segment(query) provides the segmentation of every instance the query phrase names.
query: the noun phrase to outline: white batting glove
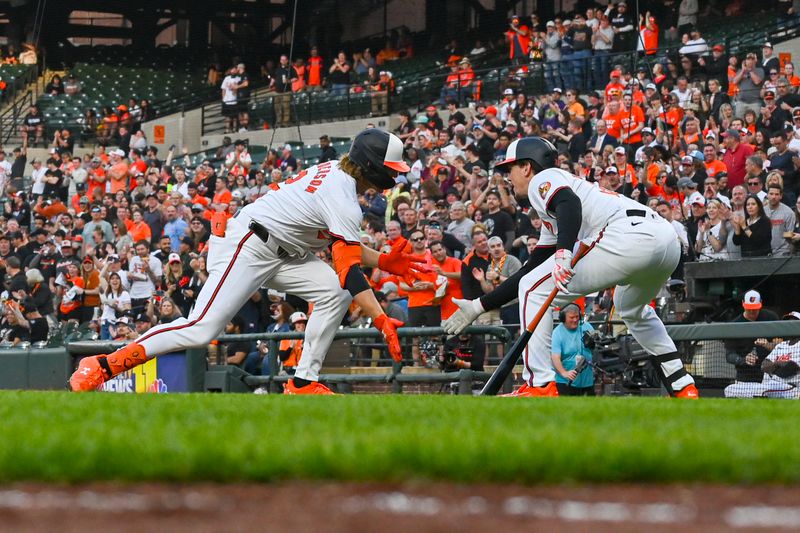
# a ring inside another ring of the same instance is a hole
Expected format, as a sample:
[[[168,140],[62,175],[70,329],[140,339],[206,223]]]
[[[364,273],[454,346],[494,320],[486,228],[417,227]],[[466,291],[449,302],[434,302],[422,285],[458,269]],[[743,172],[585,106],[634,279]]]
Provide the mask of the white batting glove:
[[[473,322],[479,315],[485,312],[479,298],[472,300],[454,298],[452,301],[460,308],[441,324],[446,334],[457,335]]]
[[[569,292],[567,287],[574,274],[574,271],[571,265],[573,257],[572,251],[565,249],[558,249],[555,255],[555,264],[552,272],[552,276],[556,286],[561,292],[567,293]]]

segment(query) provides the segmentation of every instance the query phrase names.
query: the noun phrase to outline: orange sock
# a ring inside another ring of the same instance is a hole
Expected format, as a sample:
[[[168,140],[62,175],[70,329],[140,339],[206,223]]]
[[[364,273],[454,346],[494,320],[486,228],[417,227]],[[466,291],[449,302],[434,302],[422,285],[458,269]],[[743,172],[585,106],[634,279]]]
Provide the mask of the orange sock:
[[[147,359],[144,348],[140,345],[134,342],[129,344],[113,353],[106,356],[106,360],[108,364],[107,370],[110,370],[111,374],[110,378],[141,364],[145,363]]]

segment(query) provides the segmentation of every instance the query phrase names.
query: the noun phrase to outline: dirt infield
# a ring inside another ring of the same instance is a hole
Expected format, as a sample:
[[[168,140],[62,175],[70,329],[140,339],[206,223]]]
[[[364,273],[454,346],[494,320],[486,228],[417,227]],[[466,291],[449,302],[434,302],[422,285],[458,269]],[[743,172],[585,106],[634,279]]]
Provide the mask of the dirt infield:
[[[551,487],[475,486],[436,483],[376,484],[302,483],[266,485],[234,485],[96,484],[80,486],[16,485],[0,488],[0,531],[29,532],[159,531],[182,532],[306,531],[321,532],[378,531],[382,533],[451,531],[472,532],[521,527],[525,530],[572,531],[659,531],[702,531],[787,530],[800,528],[800,487],[638,486]]]

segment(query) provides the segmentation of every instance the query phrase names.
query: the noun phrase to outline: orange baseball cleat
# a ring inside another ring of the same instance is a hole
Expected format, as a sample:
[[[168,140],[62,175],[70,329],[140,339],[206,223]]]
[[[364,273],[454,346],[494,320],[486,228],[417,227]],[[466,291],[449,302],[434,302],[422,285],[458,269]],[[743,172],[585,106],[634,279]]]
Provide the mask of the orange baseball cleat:
[[[296,387],[292,378],[285,384],[283,394],[288,395],[335,395],[335,393],[326,386],[319,382],[313,382],[303,387]]]
[[[107,380],[107,374],[100,364],[99,360],[99,356],[84,357],[80,362],[78,367],[69,380],[70,389],[74,392],[84,392],[96,390]]]
[[[699,393],[697,389],[694,384],[689,384],[675,394],[675,398],[686,399],[699,399]]]
[[[559,395],[555,382],[549,382],[548,384],[538,387],[530,386],[524,383],[519,389],[509,394],[501,395],[505,397],[558,397]]]
[[[89,391],[98,389],[104,382],[123,372],[131,369],[147,361],[144,348],[135,342],[127,345],[111,354],[88,357],[81,360],[79,366],[70,378],[69,385],[72,391],[79,392]]]

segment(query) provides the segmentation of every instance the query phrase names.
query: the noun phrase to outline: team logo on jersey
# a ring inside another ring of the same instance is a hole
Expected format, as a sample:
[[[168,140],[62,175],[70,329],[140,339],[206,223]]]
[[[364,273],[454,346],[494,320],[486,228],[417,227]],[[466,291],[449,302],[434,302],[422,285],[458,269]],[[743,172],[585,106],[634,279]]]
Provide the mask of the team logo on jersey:
[[[539,186],[538,191],[540,195],[540,197],[544,200],[546,195],[550,189],[551,187],[551,183],[549,182],[544,182],[543,184]]]

